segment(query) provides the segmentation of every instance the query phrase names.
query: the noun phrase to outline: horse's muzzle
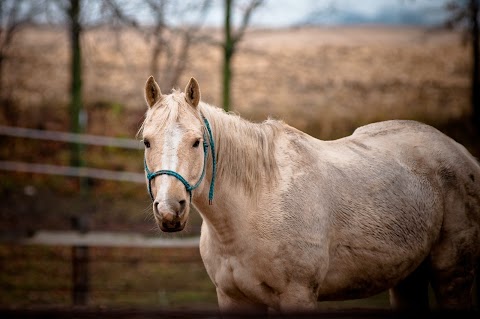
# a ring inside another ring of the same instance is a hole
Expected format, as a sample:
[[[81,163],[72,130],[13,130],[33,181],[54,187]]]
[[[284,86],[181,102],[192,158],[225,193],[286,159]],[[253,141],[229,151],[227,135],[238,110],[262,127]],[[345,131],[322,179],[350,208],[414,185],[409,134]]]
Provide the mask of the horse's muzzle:
[[[161,205],[157,202],[154,202],[154,215],[158,225],[161,230],[165,232],[175,232],[183,230],[186,223],[184,216],[187,209],[185,200],[181,200],[179,201],[171,201],[165,205],[166,204]]]

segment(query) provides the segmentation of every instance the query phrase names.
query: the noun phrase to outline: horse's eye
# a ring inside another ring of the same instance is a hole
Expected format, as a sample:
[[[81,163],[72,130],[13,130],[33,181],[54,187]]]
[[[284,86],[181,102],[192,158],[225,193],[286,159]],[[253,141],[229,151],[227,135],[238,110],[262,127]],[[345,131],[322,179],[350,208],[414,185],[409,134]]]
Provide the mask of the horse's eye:
[[[192,147],[197,148],[199,146],[200,142],[200,141],[201,140],[197,139],[192,146]]]
[[[150,142],[148,140],[144,140],[144,144],[146,148],[150,148]]]

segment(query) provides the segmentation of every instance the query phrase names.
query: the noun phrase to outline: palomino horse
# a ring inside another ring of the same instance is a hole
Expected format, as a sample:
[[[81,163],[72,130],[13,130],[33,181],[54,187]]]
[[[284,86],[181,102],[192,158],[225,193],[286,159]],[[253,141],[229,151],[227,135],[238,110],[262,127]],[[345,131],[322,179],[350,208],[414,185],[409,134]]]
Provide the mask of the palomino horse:
[[[192,78],[183,92],[176,91],[164,96],[152,76],[144,86],[148,109],[141,131],[145,145],[145,167],[149,192],[153,201],[153,212],[160,229],[169,232],[183,230],[193,203],[203,218],[200,245],[200,252],[208,274],[216,287],[220,309],[227,311],[245,310],[306,311],[316,309],[317,301],[362,298],[390,289],[391,305],[397,309],[424,309],[428,307],[427,287],[430,281],[440,307],[462,309],[471,307],[475,264],[479,259],[480,225],[480,166],[465,148],[432,127],[413,121],[389,121],[372,124],[359,128],[350,136],[332,141],[318,140],[280,121],[270,120],[260,124],[252,123],[200,101],[200,90],[197,81]]]

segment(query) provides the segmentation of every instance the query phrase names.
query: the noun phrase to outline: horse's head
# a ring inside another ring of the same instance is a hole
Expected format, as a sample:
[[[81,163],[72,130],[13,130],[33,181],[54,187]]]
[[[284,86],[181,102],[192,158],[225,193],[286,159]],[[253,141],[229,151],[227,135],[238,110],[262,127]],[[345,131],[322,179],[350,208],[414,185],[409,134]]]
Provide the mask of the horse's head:
[[[167,95],[162,95],[160,88],[152,76],[147,81],[145,87],[145,97],[148,107],[142,133],[145,146],[145,168],[147,176],[147,186],[153,201],[153,211],[156,222],[162,231],[171,232],[179,231],[183,229],[188,218],[193,190],[197,187],[203,187],[202,182],[204,175],[208,143],[204,123],[198,107],[200,100],[200,90],[197,82],[193,77],[189,82],[183,93],[175,91]]]

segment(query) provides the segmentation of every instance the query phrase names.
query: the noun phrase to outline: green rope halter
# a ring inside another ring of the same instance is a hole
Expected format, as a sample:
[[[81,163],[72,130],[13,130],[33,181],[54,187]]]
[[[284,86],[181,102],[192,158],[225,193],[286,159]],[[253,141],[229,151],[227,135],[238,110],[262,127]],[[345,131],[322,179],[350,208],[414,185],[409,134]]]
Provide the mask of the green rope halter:
[[[197,182],[193,186],[184,178],[178,173],[174,171],[170,170],[161,170],[154,172],[150,172],[146,162],[146,158],[144,158],[144,166],[148,183],[148,191],[152,201],[155,199],[151,190],[151,181],[156,177],[160,175],[169,175],[174,177],[181,181],[184,185],[186,189],[190,196],[190,203],[192,199],[192,191],[198,187],[201,183],[205,175],[208,156],[208,147],[210,144],[212,156],[213,169],[210,187],[209,192],[209,204],[212,205],[214,193],[214,186],[216,174],[216,162],[215,147],[212,132],[209,123],[206,118],[202,116],[208,135],[208,139],[209,143],[206,142],[206,137],[204,132],[203,149],[204,147],[204,163],[201,176]]]

